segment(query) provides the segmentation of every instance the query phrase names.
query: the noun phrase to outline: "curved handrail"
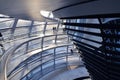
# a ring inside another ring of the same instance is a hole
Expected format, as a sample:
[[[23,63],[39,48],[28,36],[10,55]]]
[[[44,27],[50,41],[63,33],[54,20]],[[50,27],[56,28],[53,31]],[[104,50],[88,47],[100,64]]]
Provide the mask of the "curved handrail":
[[[14,54],[15,50],[22,46],[24,44],[37,39],[41,38],[42,37],[38,37],[30,39],[29,39],[23,42],[16,45],[15,46],[8,49],[1,58],[1,66],[0,64],[1,68],[0,74],[1,80],[8,80],[7,77],[7,73],[6,69],[7,69],[8,62],[13,54]],[[50,35],[49,34],[49,36],[50,36]]]
[[[15,71],[17,67],[21,64],[25,62],[30,60],[30,58],[36,55],[39,55],[39,52],[35,54],[26,59],[22,62],[16,66],[16,68],[15,68],[11,71],[9,75],[14,71]],[[61,45],[62,46],[53,47],[49,49],[43,50],[45,51],[49,50],[60,47],[65,47],[66,46],[66,47],[71,45]],[[31,61],[29,62],[33,62],[37,60],[39,58],[34,59],[36,60]],[[41,56],[43,57],[47,56],[47,55],[43,55],[45,56]],[[64,56],[66,55],[61,54]],[[23,67],[26,65],[22,66]],[[49,55],[51,54],[47,54]],[[42,57],[38,57],[40,58]],[[60,57],[61,57],[61,56],[60,55]]]
[[[8,49],[1,58],[1,66],[0,64],[1,68],[1,73],[0,74],[1,80],[7,80],[7,73],[6,69],[7,69],[8,62],[10,59],[12,55],[12,53],[13,55],[16,49],[17,49],[24,44],[30,41],[35,40],[40,38],[39,36],[38,38],[34,38],[30,40],[25,41],[25,42],[18,44],[15,46]]]
[[[51,39],[47,40],[44,40],[44,44],[43,42],[44,46],[43,44],[42,48],[47,48],[46,47],[48,46],[48,44],[46,44],[47,42],[53,40]],[[57,34],[57,41],[59,40],[61,40],[66,38],[68,37],[61,38],[63,39],[59,38],[58,37],[62,35],[63,36],[66,34]],[[52,36],[52,37],[56,37],[56,35],[47,35],[40,37],[43,38],[48,38]],[[41,49],[41,48],[37,48],[37,49],[32,49],[27,51],[27,53],[31,52],[38,49]],[[39,44],[39,42],[31,45],[29,46],[35,46],[33,45]],[[58,44],[60,43],[56,42],[56,44]],[[66,43],[68,42],[66,41],[65,41]],[[49,43],[49,45],[49,47],[50,45]],[[55,44],[55,43],[54,42],[54,44]],[[58,46],[59,45],[57,45],[57,46]]]
[[[53,59],[49,60],[37,66],[37,67],[34,68],[29,72],[25,75],[20,80],[24,80],[24,78],[26,78],[27,77],[27,80],[31,80],[32,78],[35,79],[33,77],[36,76],[37,74],[39,74],[39,78],[43,77],[45,75],[51,72],[51,71],[54,71],[54,70],[61,68],[61,66],[63,67],[64,65],[63,64],[65,64],[65,67],[66,67],[72,64],[67,64],[67,62],[62,62],[63,63],[55,64],[55,65],[50,65],[50,66],[48,66],[41,70],[41,69],[35,73],[31,73],[34,72],[34,70],[35,70],[39,68],[42,66],[42,64],[45,64],[52,61]],[[49,68],[54,68],[52,70],[50,69],[50,71],[49,70],[47,72],[45,71],[45,74],[43,74],[44,73],[44,70],[49,69]],[[65,56],[60,56],[59,58],[65,57]],[[29,74],[33,74],[32,75],[28,77]],[[57,65],[61,65],[61,66],[57,66]],[[53,67],[53,66],[56,66],[56,67]],[[39,73],[41,73],[39,74]],[[40,75],[41,74],[41,76]],[[57,59],[57,58],[56,58]],[[56,61],[57,61],[57,60]],[[35,78],[36,78],[36,77]]]
[[[48,62],[53,60],[54,59],[50,59],[48,60],[43,63],[42,63],[31,70],[29,70],[31,71],[26,74],[26,75],[30,73],[32,71],[34,71],[37,67],[42,65]],[[14,75],[10,76],[10,79],[20,72],[22,69],[18,70],[16,70],[18,71],[12,74]],[[65,55],[61,56],[58,57],[60,58],[65,57]],[[21,68],[25,67],[25,65],[21,67]],[[57,58],[56,57],[56,59],[57,59]],[[32,62],[33,62],[33,61],[32,60]],[[23,75],[23,77],[24,77],[24,76]]]
[[[44,76],[52,71],[57,70],[55,69],[51,70],[46,72],[48,73],[42,74],[43,75],[38,78],[40,78]],[[66,67],[68,66],[64,63],[63,63],[58,64],[63,66],[61,67],[60,65],[60,68],[65,67]],[[50,66],[44,69],[43,70],[51,68],[53,68],[53,66]],[[20,79],[21,80],[25,78],[29,73],[27,74]],[[34,74],[33,76],[31,77],[30,78],[29,80],[31,80],[31,78],[33,78],[34,75],[35,76]],[[41,67],[39,66],[41,65],[37,66],[37,67]],[[36,73],[35,74],[40,73],[38,72]],[[46,63],[47,63],[47,62],[46,61]],[[64,64],[66,65],[63,65]],[[58,68],[57,67],[57,69],[58,69]],[[32,72],[32,71],[31,70],[31,72]]]

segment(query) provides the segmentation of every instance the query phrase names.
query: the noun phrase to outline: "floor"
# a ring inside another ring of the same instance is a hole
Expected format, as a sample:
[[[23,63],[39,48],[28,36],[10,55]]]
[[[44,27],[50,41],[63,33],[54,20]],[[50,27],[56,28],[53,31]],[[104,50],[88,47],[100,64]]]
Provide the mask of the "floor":
[[[77,78],[85,76],[89,76],[89,75],[85,67],[83,66],[76,68],[76,66],[70,66],[70,67],[66,69],[58,70],[55,72],[50,73],[44,77],[39,80],[73,80]],[[90,80],[90,79],[89,78],[89,80]]]

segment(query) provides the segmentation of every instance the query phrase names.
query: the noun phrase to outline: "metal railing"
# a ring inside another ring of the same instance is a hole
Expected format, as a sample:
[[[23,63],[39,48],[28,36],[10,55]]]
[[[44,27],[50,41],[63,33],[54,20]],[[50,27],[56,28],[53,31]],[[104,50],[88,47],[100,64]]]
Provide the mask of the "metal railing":
[[[15,45],[15,46],[8,49],[2,57],[1,60],[1,73],[0,77],[1,75],[1,80],[7,80],[7,67],[9,64],[7,63],[11,60],[12,56],[16,54],[16,50],[18,49],[25,44],[29,44],[29,42],[42,38],[45,38],[43,37],[35,37],[37,38],[32,38],[27,40]],[[50,36],[46,36],[49,37],[54,35],[48,35]],[[55,34],[54,36],[56,36]],[[57,35],[58,35],[58,34],[57,33]],[[57,39],[56,38],[56,40],[57,40]],[[43,43],[43,42],[42,41],[42,43]],[[40,48],[40,47],[39,46],[39,48]],[[19,50],[18,51],[19,53]],[[25,53],[25,52],[24,51],[24,53]]]
[[[68,46],[72,46],[70,45],[62,45],[64,46],[59,46],[48,49],[38,53],[34,55],[33,55],[24,61],[22,62],[17,66],[15,66],[17,67],[13,69],[15,70],[12,70],[10,74],[8,76],[9,80],[13,80],[11,79],[14,78],[18,75],[26,70],[29,72],[23,75],[23,73],[21,77],[17,77],[17,79],[19,79],[23,76],[25,77],[29,74],[35,70],[37,69],[35,68],[41,67],[42,70],[41,71],[45,70],[44,69],[43,64],[44,66],[49,65],[46,67],[54,66],[54,69],[51,70],[55,70],[56,68],[55,66],[59,65],[57,64],[62,64],[62,63],[66,64],[66,67],[68,62],[67,59],[68,61],[68,56],[72,55],[70,51],[71,48]],[[64,48],[66,48],[66,50],[61,51],[58,55],[57,53],[60,51],[55,52],[57,51],[54,52],[54,50],[57,48],[59,49]],[[49,50],[52,50],[53,52],[49,52]],[[43,73],[41,72],[40,72],[41,74]],[[69,49],[68,51],[67,48]],[[33,72],[32,74],[34,75]],[[47,63],[48,62],[50,63]],[[26,68],[27,67],[29,68]],[[38,71],[39,73],[39,70]]]

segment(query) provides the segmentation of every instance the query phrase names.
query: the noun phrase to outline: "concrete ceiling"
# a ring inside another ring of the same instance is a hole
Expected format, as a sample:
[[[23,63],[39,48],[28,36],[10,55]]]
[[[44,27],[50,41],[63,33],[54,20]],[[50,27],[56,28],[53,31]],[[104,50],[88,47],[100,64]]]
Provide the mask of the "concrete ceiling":
[[[0,0],[0,14],[2,14],[17,18],[24,19],[35,20],[44,21],[44,20],[40,15],[40,11],[42,10],[53,11],[62,7],[72,5],[70,4],[80,3],[78,2],[89,1],[87,0]]]

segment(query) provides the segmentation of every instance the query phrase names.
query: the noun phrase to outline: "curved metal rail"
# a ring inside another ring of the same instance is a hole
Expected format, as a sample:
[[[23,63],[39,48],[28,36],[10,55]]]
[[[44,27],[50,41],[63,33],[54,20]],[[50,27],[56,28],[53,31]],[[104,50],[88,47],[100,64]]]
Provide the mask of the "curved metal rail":
[[[55,61],[57,60],[54,60],[61,57],[67,57],[68,56],[72,53],[69,52],[68,54],[66,50],[61,51],[59,54],[55,54],[56,56],[53,57],[49,55],[53,55],[54,53],[48,53],[50,52],[46,53],[47,52],[44,53],[44,51],[46,51],[53,49],[53,51],[56,47],[57,48],[61,47],[60,48],[62,47],[66,47],[66,48],[71,45],[63,45],[61,46],[53,47],[49,49],[43,51],[43,52],[37,53],[31,56],[25,60],[23,61],[18,65],[13,69],[15,70],[12,70],[10,74],[8,76],[10,80],[11,80],[12,76],[13,77],[22,71],[24,67],[26,67],[25,63],[26,64],[27,62],[27,65],[33,64],[37,62],[37,61],[41,61],[42,59],[42,63],[38,64],[41,65],[47,62],[48,61],[52,60],[51,59]],[[43,59],[47,57],[48,57],[47,59]],[[66,58],[66,62],[67,62],[67,58]],[[56,53],[60,52],[58,51],[59,52],[54,52]],[[29,69],[32,70],[34,69]],[[37,64],[36,66],[38,66]],[[69,50],[70,52],[70,49]],[[60,55],[60,53],[61,53],[61,54]],[[46,54],[48,55],[45,55]],[[40,57],[40,55],[41,55],[41,56]],[[50,58],[49,59],[49,57],[50,57]],[[43,62],[43,60],[44,60],[44,61]],[[34,65],[34,67],[35,67],[35,66]]]
[[[1,66],[0,64],[1,68],[0,75],[1,80],[8,80],[7,77],[7,66],[9,61],[11,57],[18,48],[27,43],[34,40],[40,39],[42,37],[35,37],[37,38],[32,38],[20,43],[15,45],[15,46],[8,49],[2,57],[1,60]],[[49,36],[51,36],[50,34]]]

